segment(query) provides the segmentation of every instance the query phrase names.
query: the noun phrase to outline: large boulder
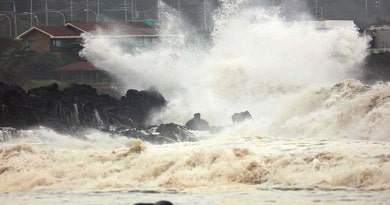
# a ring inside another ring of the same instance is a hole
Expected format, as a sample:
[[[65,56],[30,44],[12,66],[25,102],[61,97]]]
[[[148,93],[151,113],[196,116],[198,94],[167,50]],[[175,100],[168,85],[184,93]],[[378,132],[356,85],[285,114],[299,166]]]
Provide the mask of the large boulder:
[[[200,113],[195,113],[193,118],[186,123],[185,125],[188,129],[193,130],[205,131],[209,131],[210,129],[209,123],[206,120],[202,119]]]
[[[188,141],[196,141],[196,136],[189,131],[186,127],[178,125],[173,123],[168,123],[170,124],[161,124],[161,125],[157,127],[156,132],[159,133],[160,136],[167,137],[177,142]]]
[[[142,124],[146,122],[149,116],[150,112],[156,111],[161,109],[166,106],[167,102],[163,96],[155,89],[152,88],[144,91],[139,91],[132,89],[128,90],[125,97],[121,98],[122,106],[121,113],[131,116],[132,120],[136,123]]]
[[[23,89],[18,86],[14,85],[8,85],[0,82],[0,126],[5,127],[24,128],[35,125],[39,122],[36,116],[29,107],[28,98],[26,93]]]
[[[252,117],[250,113],[248,112],[250,111],[247,111],[239,113],[234,113],[232,116],[233,125],[234,124],[238,124],[244,122],[244,121],[252,119]]]

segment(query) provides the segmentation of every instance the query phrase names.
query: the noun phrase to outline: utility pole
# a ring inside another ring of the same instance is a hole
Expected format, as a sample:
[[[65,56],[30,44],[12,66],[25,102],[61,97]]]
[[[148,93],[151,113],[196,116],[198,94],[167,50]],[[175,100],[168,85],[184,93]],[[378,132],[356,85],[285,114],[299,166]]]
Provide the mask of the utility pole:
[[[47,0],[45,0],[45,16],[46,26],[48,26],[48,5]]]
[[[207,19],[207,12],[206,14],[207,9],[207,5],[206,0],[203,0],[203,8],[204,22],[204,28],[206,32],[208,30]]]
[[[89,22],[89,11],[88,13],[89,9],[89,0],[86,0],[86,11],[87,9],[86,16],[86,22]]]
[[[66,23],[66,19],[65,16],[62,12],[53,10],[54,11],[49,11],[47,12],[57,13],[61,15],[63,20],[63,25],[67,24]]]
[[[124,0],[124,7],[125,21],[126,23],[128,20],[128,15],[127,4],[127,0]]]
[[[160,14],[161,10],[161,0],[157,0],[157,19],[158,25],[161,25],[161,12]]]
[[[18,34],[17,29],[17,24],[16,9],[15,2],[13,2],[13,9],[14,23],[14,28],[15,38]]]
[[[9,25],[9,35],[11,39],[12,36],[12,28],[11,19],[5,14],[0,14],[0,16],[3,16],[7,18]]]
[[[33,10],[32,5],[32,0],[30,0],[30,27],[32,27],[32,17],[33,19],[32,15],[33,11],[32,13]]]
[[[181,2],[182,1],[178,0],[177,5],[177,9],[179,14],[179,18],[181,18]]]
[[[72,23],[73,21],[73,0],[70,0],[70,17]]]
[[[132,10],[132,14],[131,21],[134,22],[135,20],[135,4],[134,0],[132,0],[132,5],[131,6]]]
[[[98,0],[97,3],[97,20],[98,18],[97,22],[101,21],[100,20],[100,0]]]
[[[375,8],[376,6],[376,13],[377,17],[382,17],[382,13],[383,15],[382,10],[382,1],[380,0],[376,0],[375,3],[376,3]]]
[[[368,14],[368,0],[365,0],[365,13]]]
[[[133,12],[134,10],[134,17],[136,17],[132,20],[135,21],[137,17],[137,0],[134,0],[134,7]]]

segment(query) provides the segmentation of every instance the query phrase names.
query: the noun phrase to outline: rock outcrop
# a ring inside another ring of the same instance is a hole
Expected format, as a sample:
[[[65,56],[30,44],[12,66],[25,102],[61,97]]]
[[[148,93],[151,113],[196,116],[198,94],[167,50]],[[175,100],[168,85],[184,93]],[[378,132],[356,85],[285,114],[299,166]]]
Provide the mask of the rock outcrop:
[[[63,90],[59,90],[58,85],[54,84],[25,91],[17,85],[8,85],[0,82],[0,127],[12,127],[18,129],[26,129],[39,125],[47,127],[61,133],[76,133],[80,130],[86,128],[93,128],[108,132],[123,134],[130,137],[138,138],[153,142],[162,143],[193,140],[193,135],[184,127],[177,125],[171,124],[156,126],[153,131],[146,123],[151,112],[159,111],[165,107],[167,103],[165,99],[157,90],[153,89],[139,91],[131,89],[127,91],[126,95],[118,99],[112,97],[108,95],[99,95],[94,87],[87,85],[82,85],[74,84]]]
[[[202,119],[200,113],[195,113],[193,118],[186,123],[185,125],[188,129],[193,130],[205,131],[209,131],[210,129],[209,123],[206,120]]]
[[[252,119],[252,117],[250,113],[248,112],[250,111],[247,111],[239,113],[234,113],[232,116],[233,125],[234,124],[238,124],[244,122],[244,121]]]

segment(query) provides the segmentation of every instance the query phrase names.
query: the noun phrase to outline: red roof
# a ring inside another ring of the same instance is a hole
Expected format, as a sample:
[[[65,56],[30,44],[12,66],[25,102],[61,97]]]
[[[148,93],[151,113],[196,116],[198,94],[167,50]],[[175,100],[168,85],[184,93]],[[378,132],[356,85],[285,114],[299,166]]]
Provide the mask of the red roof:
[[[36,26],[36,28],[41,30],[53,36],[79,36],[80,34],[80,32],[76,32],[76,31],[70,29],[63,26]]]
[[[98,34],[99,29],[103,31],[103,35],[122,36],[143,36],[158,35],[157,27],[148,25],[144,23],[136,22],[110,23],[106,22],[83,22],[79,23],[68,23],[64,26],[36,26],[32,27],[26,31],[16,37],[16,39],[20,39],[32,31],[36,30],[50,36],[50,38],[80,38],[80,34],[86,32],[94,34]]]
[[[85,32],[94,33],[100,29],[104,31],[106,33],[104,34],[113,35],[157,35],[158,33],[156,27],[147,25],[147,24],[139,22],[127,22],[119,23],[97,22],[79,22],[77,23],[69,23],[65,25],[65,26],[74,28],[81,31],[81,32]]]
[[[97,69],[94,65],[87,61],[76,61],[76,62],[69,64],[63,66],[55,69],[55,71],[60,72],[77,71],[86,71],[97,70]]]
[[[49,36],[51,37],[49,38],[62,38],[66,37],[77,38],[80,36],[80,32],[67,28],[63,26],[34,26],[17,36],[16,39],[21,39],[22,37],[35,30],[43,33]]]

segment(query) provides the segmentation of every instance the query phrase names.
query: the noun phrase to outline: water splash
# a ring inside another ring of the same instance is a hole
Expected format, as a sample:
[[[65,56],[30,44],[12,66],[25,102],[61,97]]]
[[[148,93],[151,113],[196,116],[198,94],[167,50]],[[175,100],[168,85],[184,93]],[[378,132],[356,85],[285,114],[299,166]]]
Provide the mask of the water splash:
[[[292,139],[256,136],[252,137],[240,137],[228,139],[213,139],[189,143],[180,143],[161,145],[151,145],[138,140],[133,140],[117,136],[113,137],[100,132],[86,133],[86,139],[77,139],[72,137],[59,135],[44,129],[28,132],[28,138],[15,140],[13,145],[0,146],[0,192],[28,191],[39,188],[67,190],[75,189],[79,191],[90,190],[111,191],[115,190],[150,189],[205,190],[211,190],[223,187],[255,186],[255,189],[261,187],[267,188],[277,186],[283,189],[295,188],[306,189],[336,189],[389,190],[390,180],[388,146],[387,142],[324,139],[320,141],[316,138]]]
[[[94,111],[95,119],[99,127],[100,128],[104,127],[104,123],[101,118],[99,113],[95,108]]]
[[[79,112],[78,106],[77,104],[73,104],[74,110],[73,114],[73,118],[72,121],[76,123],[78,125],[80,125]]]
[[[168,109],[164,112],[154,116],[153,121],[158,122],[163,121],[184,124],[195,112],[199,112],[214,125],[231,125],[231,114],[249,110],[255,120],[233,129],[239,133],[254,134],[258,133],[288,135],[300,134],[307,135],[350,136],[347,126],[331,126],[325,121],[314,125],[301,123],[293,124],[291,118],[308,118],[308,116],[290,115],[304,108],[298,106],[302,99],[298,99],[301,94],[309,92],[313,89],[330,89],[333,85],[346,79],[358,77],[360,65],[367,54],[367,39],[360,36],[355,27],[344,27],[326,30],[318,29],[313,22],[287,22],[280,18],[277,11],[254,7],[246,7],[246,1],[225,1],[215,17],[215,29],[210,47],[196,41],[190,41],[184,34],[177,38],[162,37],[161,42],[150,49],[140,49],[135,53],[130,53],[110,39],[98,37],[85,37],[85,47],[81,54],[97,66],[117,76],[127,88],[147,88],[151,86],[157,87],[169,101]],[[363,138],[383,138],[384,134],[373,134],[380,131],[378,124],[370,131],[366,132],[368,136],[359,136]],[[329,113],[329,120],[338,116],[337,109],[341,109],[347,116],[347,110],[340,105]],[[319,100],[327,98],[311,93],[307,98],[313,97]],[[172,31],[172,24],[168,23],[166,27]],[[299,104],[289,110],[291,103]],[[363,122],[359,126],[367,131]],[[273,131],[282,127],[281,132]],[[380,115],[386,120],[388,119],[385,115]],[[322,112],[330,110],[325,107]],[[176,32],[181,30],[176,26]],[[385,136],[388,130],[384,130]]]

